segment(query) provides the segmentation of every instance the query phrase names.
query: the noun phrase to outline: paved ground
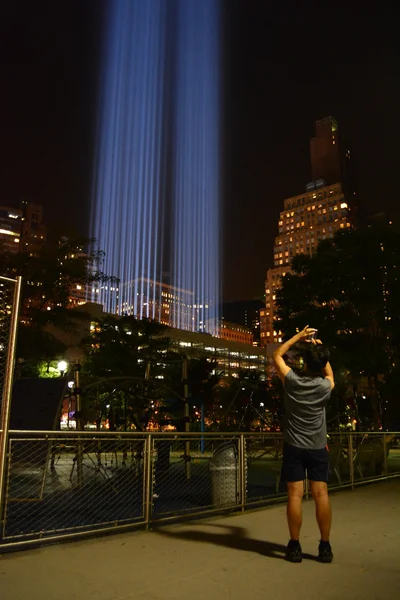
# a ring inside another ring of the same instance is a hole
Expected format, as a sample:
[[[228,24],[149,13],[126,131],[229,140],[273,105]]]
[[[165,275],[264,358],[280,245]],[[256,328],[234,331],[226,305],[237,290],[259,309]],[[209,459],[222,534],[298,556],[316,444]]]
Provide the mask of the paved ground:
[[[303,551],[308,554],[302,564],[289,564],[282,559],[287,536],[285,524],[285,508],[280,506],[245,514],[182,525],[165,527],[154,532],[138,532],[47,547],[0,556],[0,600],[73,600],[77,599],[116,600],[198,600],[254,600],[261,599],[288,600],[341,599],[385,600],[399,596],[400,582],[400,481],[391,481],[333,495],[334,522],[332,540],[335,559],[331,565],[321,565],[314,560],[318,539],[311,501],[304,503]]]

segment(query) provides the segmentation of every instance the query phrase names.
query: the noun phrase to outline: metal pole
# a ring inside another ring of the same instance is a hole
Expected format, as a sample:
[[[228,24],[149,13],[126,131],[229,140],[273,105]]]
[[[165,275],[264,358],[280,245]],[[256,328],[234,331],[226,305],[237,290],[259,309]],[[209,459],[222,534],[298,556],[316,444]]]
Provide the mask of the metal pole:
[[[383,438],[383,449],[384,469],[384,474],[388,479],[388,465],[387,446],[386,437],[384,433]]]
[[[240,499],[242,511],[243,512],[245,511],[246,497],[246,452],[245,439],[243,434],[241,434],[239,440],[239,452],[240,486]]]
[[[201,405],[201,433],[204,433],[205,427],[205,409],[204,402],[202,402]],[[200,446],[200,450],[202,454],[204,454],[205,448],[205,440],[203,434],[201,437]]]
[[[183,359],[183,376],[184,404],[184,411],[185,433],[190,432],[190,424],[189,401],[188,371],[188,360],[186,356]],[[189,479],[191,478],[190,451],[190,442],[188,439],[185,443],[185,468],[186,478]]]
[[[7,463],[6,457],[7,453],[8,437],[11,408],[11,403],[13,380],[15,363],[16,343],[21,292],[21,287],[22,277],[17,277],[15,284],[10,324],[9,340],[4,381],[1,411],[1,417],[0,430],[2,430],[0,437],[0,520],[2,519],[3,511],[3,499],[5,479]]]
[[[143,491],[144,513],[146,527],[148,530],[150,523],[151,518],[152,496],[152,435],[148,433],[145,443],[144,478],[143,476],[144,487]]]
[[[82,431],[81,412],[81,401],[80,378],[80,372],[81,366],[78,361],[74,366],[75,384],[76,414],[75,412],[76,420],[76,431]],[[82,441],[80,437],[78,437],[76,447],[77,478],[77,484],[79,488],[83,486],[83,454]]]
[[[354,471],[353,450],[353,438],[352,434],[349,434],[349,444],[348,448],[349,464],[350,476],[351,486],[353,490],[354,488]]]

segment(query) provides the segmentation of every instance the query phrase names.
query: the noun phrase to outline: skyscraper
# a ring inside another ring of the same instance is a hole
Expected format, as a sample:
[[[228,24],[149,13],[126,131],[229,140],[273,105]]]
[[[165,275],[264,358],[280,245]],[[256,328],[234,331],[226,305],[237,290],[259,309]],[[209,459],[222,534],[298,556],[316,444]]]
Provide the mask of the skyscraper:
[[[0,251],[14,253],[22,252],[26,253],[33,254],[46,242],[46,228],[43,224],[43,207],[40,205],[23,201],[20,209],[11,208],[6,206],[0,206]]]
[[[284,209],[280,214],[278,225],[278,235],[275,239],[274,252],[274,267],[267,271],[265,290],[266,306],[260,312],[260,331],[261,345],[281,342],[280,333],[274,329],[276,289],[281,286],[281,278],[290,272],[290,262],[296,254],[303,253],[311,255],[315,252],[320,241],[333,236],[336,231],[350,228],[354,222],[353,198],[350,191],[350,183],[346,176],[349,172],[350,151],[340,148],[337,123],[331,116],[316,123],[317,136],[310,141],[312,171],[314,180],[306,186],[305,193],[284,199]]]
[[[322,180],[327,184],[333,184],[342,181],[342,167],[341,144],[339,138],[338,125],[333,117],[327,117],[316,122],[316,135],[310,141],[310,149],[312,173],[312,177],[313,181]]]

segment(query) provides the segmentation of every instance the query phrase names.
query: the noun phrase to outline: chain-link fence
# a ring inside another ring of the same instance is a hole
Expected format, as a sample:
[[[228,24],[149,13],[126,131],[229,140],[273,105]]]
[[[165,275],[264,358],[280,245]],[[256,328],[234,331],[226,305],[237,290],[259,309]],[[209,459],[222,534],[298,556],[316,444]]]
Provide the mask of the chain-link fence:
[[[145,436],[124,437],[120,436],[66,435],[56,433],[48,436],[32,435],[22,437],[10,434],[9,445],[9,466],[6,487],[6,505],[3,522],[3,539],[18,539],[81,531],[130,524],[144,520],[144,476]]]
[[[238,433],[225,436],[218,435],[204,436],[179,436],[179,438],[167,438],[154,435],[152,443],[152,448],[156,458],[153,471],[152,484],[153,497],[152,514],[154,520],[170,516],[191,515],[222,509],[234,508],[244,504],[243,485],[243,474],[240,469],[242,449]]]
[[[281,435],[272,433],[189,433],[159,433],[23,432],[11,431],[8,443],[8,466],[5,489],[5,504],[0,546],[95,532],[113,531],[138,525],[147,525],[172,519],[185,519],[208,514],[259,506],[285,499],[285,488],[280,476],[282,464],[283,444]],[[400,475],[400,433],[330,434],[331,488],[353,487],[362,483]]]

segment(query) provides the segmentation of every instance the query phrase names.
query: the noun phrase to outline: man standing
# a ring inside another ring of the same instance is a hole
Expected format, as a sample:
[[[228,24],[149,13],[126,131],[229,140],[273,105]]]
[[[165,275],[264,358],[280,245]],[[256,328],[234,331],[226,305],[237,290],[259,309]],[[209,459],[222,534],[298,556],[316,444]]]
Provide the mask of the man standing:
[[[302,520],[302,500],[304,493],[304,482],[306,475],[311,483],[311,493],[316,505],[316,517],[321,534],[318,557],[321,562],[328,563],[332,562],[333,556],[329,540],[331,523],[331,512],[327,485],[330,467],[327,445],[327,435],[325,409],[335,384],[332,370],[329,361],[329,351],[323,346],[321,341],[313,339],[317,331],[307,326],[303,330],[281,345],[272,355],[277,373],[283,383],[285,413],[283,423],[283,436],[284,440],[282,477],[287,483],[288,496],[287,515],[290,537],[286,553],[286,560],[293,562],[302,562],[302,551],[299,539]],[[304,366],[302,375],[298,375],[285,363],[284,356],[293,345],[301,341],[308,342],[303,358]]]

